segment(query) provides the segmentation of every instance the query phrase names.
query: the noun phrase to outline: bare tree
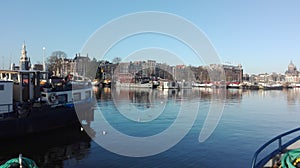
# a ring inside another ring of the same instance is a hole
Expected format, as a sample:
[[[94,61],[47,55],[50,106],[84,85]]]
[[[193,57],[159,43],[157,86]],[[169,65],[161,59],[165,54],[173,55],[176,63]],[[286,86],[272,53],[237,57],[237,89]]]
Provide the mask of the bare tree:
[[[50,56],[48,58],[46,63],[48,68],[47,68],[50,74],[52,75],[56,75],[61,74],[60,69],[61,71],[62,65],[62,59],[66,58],[67,56],[67,54],[65,52],[61,51],[56,51],[52,52]],[[54,74],[51,73],[54,72]]]
[[[121,58],[119,57],[115,57],[112,61],[113,64],[119,64],[121,62]]]

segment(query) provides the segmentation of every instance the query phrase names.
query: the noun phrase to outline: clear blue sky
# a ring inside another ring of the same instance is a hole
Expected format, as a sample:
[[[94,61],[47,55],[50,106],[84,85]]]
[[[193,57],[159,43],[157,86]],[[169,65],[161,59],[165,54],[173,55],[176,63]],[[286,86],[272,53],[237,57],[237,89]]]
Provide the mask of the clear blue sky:
[[[21,46],[24,41],[26,42],[28,53],[33,63],[42,62],[42,48],[46,46],[46,55],[49,56],[53,51],[60,50],[66,52],[69,58],[74,57],[75,53],[80,52],[81,48],[92,34],[101,26],[115,18],[128,14],[136,12],[149,11],[156,11],[169,12],[183,17],[189,20],[199,27],[207,36],[216,49],[222,62],[230,62],[234,64],[242,63],[246,73],[283,72],[287,69],[288,65],[291,59],[297,67],[300,68],[300,1],[283,1],[261,0],[242,1],[238,0],[200,1],[154,0],[148,1],[144,0],[118,1],[113,0],[101,1],[68,1],[64,0],[56,1],[15,1],[0,1],[0,19],[1,23],[0,32],[0,69],[3,65],[8,68],[10,58],[14,62],[18,63],[21,52]]]

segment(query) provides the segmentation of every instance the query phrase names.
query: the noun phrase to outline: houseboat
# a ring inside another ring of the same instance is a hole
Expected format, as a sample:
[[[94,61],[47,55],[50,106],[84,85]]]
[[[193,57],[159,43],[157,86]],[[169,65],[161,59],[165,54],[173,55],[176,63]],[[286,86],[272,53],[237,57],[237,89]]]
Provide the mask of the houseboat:
[[[294,88],[300,88],[300,83],[293,83],[290,85]]]
[[[116,81],[115,84],[116,87],[120,87],[133,88],[157,88],[159,86],[159,82],[155,80],[152,80],[148,77],[144,77],[142,78],[134,78],[129,82],[124,82]]]
[[[178,81],[179,89],[192,89],[192,82],[191,81],[187,81],[184,80],[179,82]]]
[[[265,90],[282,90],[283,89],[283,85],[281,84],[277,84],[273,83],[275,84],[269,83],[264,83],[260,84],[259,88]]]
[[[192,82],[192,87],[197,87],[210,88],[214,87],[214,84],[210,83],[202,83]]]
[[[44,78],[47,76],[47,72],[32,70],[0,70],[0,129],[1,127],[0,138],[8,138],[26,135],[28,134],[40,132],[72,125],[76,125],[80,126],[81,122],[78,118],[78,114],[82,120],[84,115],[88,115],[93,112],[91,110],[94,103],[92,87],[91,82],[75,82],[71,80],[67,81],[62,78]]]
[[[228,84],[227,82],[226,88],[228,88],[231,89],[229,88],[236,89],[240,89],[241,87],[240,82],[229,82]]]
[[[164,82],[159,82],[161,83],[160,88],[163,89],[179,89],[179,85],[178,82],[174,81],[162,81]]]

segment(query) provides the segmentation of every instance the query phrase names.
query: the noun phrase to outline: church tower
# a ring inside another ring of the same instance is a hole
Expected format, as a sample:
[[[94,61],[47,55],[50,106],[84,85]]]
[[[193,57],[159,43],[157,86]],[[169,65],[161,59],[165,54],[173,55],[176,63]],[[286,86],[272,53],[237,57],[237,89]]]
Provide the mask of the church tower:
[[[20,70],[29,70],[31,65],[30,64],[30,58],[27,57],[27,54],[25,42],[22,47],[22,54],[20,58]]]

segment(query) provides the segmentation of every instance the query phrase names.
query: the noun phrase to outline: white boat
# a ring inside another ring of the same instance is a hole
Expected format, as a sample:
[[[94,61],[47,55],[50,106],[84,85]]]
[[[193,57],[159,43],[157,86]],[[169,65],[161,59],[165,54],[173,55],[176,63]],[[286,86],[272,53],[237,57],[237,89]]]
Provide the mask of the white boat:
[[[201,83],[193,82],[192,85],[192,87],[199,87],[210,88],[214,86],[212,83]]]
[[[300,88],[300,83],[296,83],[291,86],[295,88]]]
[[[192,89],[192,82],[188,81],[180,81],[179,83],[178,81],[179,89]]]
[[[239,82],[229,82],[226,87],[227,88],[239,89],[241,86]]]
[[[115,86],[118,87],[133,88],[152,88],[153,86],[153,84],[149,82],[147,83],[124,83],[117,81],[116,82]]]
[[[175,81],[165,81],[163,82],[162,83],[162,87],[161,85],[162,89],[179,89],[179,84]]]

